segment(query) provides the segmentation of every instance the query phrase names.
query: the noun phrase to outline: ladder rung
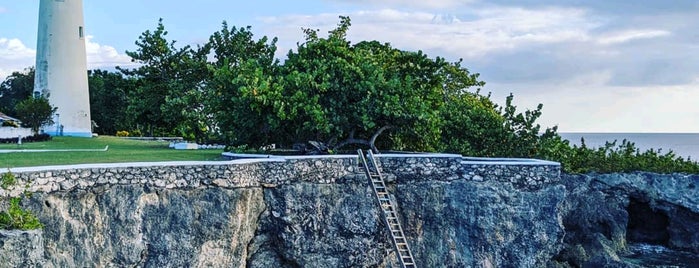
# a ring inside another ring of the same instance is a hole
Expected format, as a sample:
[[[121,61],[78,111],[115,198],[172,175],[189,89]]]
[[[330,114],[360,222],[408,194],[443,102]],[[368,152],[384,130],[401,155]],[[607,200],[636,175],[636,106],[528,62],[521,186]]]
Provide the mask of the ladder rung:
[[[397,212],[389,193],[385,182],[383,178],[377,161],[371,151],[365,154],[362,150],[358,150],[360,165],[362,163],[376,197],[383,212],[383,217],[388,227],[400,262],[403,267],[408,268],[416,268],[415,262],[410,251],[408,243],[399,221]]]

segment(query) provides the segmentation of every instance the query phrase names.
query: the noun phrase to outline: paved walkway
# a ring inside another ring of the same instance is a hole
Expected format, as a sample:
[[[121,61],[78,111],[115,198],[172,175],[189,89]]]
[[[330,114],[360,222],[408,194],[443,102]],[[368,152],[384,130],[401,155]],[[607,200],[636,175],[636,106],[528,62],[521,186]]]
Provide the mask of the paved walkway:
[[[34,153],[55,152],[104,152],[108,151],[109,146],[107,146],[103,149],[0,149],[0,154],[5,153]]]

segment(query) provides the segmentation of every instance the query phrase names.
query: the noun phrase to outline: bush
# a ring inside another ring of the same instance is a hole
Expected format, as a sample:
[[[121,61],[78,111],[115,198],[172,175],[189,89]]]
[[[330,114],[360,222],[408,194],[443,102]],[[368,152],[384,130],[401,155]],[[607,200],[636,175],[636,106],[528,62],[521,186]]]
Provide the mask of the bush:
[[[0,229],[12,230],[10,229],[29,230],[40,229],[44,227],[40,222],[37,217],[33,215],[30,211],[22,209],[20,206],[21,197],[10,198],[10,205],[8,211],[4,211],[0,212]]]
[[[587,173],[592,172],[607,173],[641,171],[660,173],[674,173],[678,172],[689,173],[699,173],[699,163],[689,159],[685,159],[676,155],[671,151],[664,153],[658,149],[651,149],[642,151],[636,147],[634,143],[626,140],[617,145],[617,141],[609,142],[598,148],[590,148],[586,146],[584,139],[581,140],[581,145],[570,146],[569,142],[560,138],[557,134],[543,142],[543,149],[538,157],[562,163],[563,171],[570,173]]]
[[[10,187],[15,185],[16,184],[16,180],[15,176],[11,173],[7,172],[9,173],[4,173],[0,178],[0,187],[5,190],[9,189]]]
[[[2,126],[3,127],[11,127],[18,128],[20,127],[18,123],[14,121],[3,121]]]
[[[139,129],[135,129],[133,130],[132,130],[129,136],[132,137],[142,137],[142,133]]]
[[[20,207],[21,197],[15,197],[10,199],[9,207],[7,211],[0,211],[0,229],[9,229],[30,230],[43,228],[43,226],[36,217],[31,212]],[[11,172],[6,172],[0,178],[0,186],[6,190],[15,185],[16,185],[16,178]]]
[[[38,142],[50,141],[53,138],[49,135],[47,134],[37,134],[31,136],[23,137],[22,140],[23,143]],[[18,138],[14,137],[16,138],[10,138],[0,139],[0,144],[14,144],[18,143]]]
[[[116,136],[119,137],[129,137],[129,134],[131,134],[127,131],[117,131]]]

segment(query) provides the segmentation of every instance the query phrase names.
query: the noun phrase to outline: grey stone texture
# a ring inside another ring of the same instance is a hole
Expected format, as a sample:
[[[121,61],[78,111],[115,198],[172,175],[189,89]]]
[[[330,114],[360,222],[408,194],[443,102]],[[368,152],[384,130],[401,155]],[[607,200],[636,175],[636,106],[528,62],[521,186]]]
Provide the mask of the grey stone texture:
[[[566,232],[563,249],[555,258],[559,264],[563,264],[568,267],[636,267],[623,261],[624,255],[628,254],[628,244],[641,242],[660,245],[673,249],[693,253],[699,255],[699,190],[699,175],[675,174],[664,175],[640,172],[624,174],[608,174],[562,175],[562,182],[568,190],[568,196],[564,204],[562,217]]]
[[[15,172],[19,182],[16,188],[0,191],[0,197],[16,196],[27,190],[34,195],[23,200],[22,205],[34,212],[45,226],[42,231],[0,233],[0,259],[14,267],[392,267],[399,267],[368,183],[354,156],[337,157],[298,157],[189,164],[174,164],[37,168]],[[629,233],[637,232],[641,238],[644,231],[628,231],[630,202],[640,202],[667,216],[667,247],[698,252],[699,197],[696,191],[698,176],[639,173],[603,175],[560,175],[560,166],[548,162],[528,161],[476,161],[452,155],[384,156],[379,159],[419,267],[589,267],[602,264],[618,267],[634,267],[623,262]]]

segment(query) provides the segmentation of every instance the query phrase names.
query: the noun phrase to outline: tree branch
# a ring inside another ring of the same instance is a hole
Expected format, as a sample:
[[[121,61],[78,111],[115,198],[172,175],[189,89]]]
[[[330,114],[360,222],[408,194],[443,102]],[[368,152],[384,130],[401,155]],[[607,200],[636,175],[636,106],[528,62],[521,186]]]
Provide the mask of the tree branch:
[[[335,146],[334,147],[335,150],[339,149],[350,144],[358,144],[365,145],[369,146],[370,144],[368,140],[362,139],[349,138],[339,143]]]
[[[385,131],[394,127],[390,125],[388,125],[379,129],[372,137],[369,142],[369,145],[372,151],[373,152],[377,154],[379,153],[379,152],[375,145],[375,142],[379,135],[380,135]]]

